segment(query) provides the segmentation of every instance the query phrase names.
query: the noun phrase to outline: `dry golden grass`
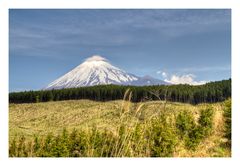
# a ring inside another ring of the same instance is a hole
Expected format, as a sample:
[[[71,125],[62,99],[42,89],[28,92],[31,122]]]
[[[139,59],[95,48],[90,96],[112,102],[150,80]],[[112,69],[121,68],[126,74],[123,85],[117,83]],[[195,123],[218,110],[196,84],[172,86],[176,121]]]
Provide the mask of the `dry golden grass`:
[[[127,100],[131,97],[131,93],[127,96],[125,96],[124,101],[120,100],[107,102],[98,102],[87,100],[81,100],[63,101],[42,103],[24,104],[10,104],[9,109],[9,141],[11,142],[15,136],[23,135],[28,139],[33,138],[34,135],[46,136],[49,133],[56,135],[60,134],[65,127],[67,130],[80,129],[88,131],[90,128],[95,127],[99,130],[108,129],[106,130],[118,133],[119,131],[119,124],[125,124],[130,134],[126,134],[124,141],[125,148],[128,148],[130,138],[132,137],[131,132],[132,127],[137,125],[138,122],[146,123],[144,126],[147,131],[147,122],[164,111],[168,116],[168,120],[174,123],[173,119],[177,116],[179,112],[186,110],[191,111],[195,119],[199,119],[200,110],[206,108],[210,104],[201,104],[194,106],[189,104],[175,103],[168,102],[166,106],[163,101],[152,101],[141,103],[132,103]],[[178,144],[175,149],[174,157],[212,157],[231,156],[230,150],[223,146],[226,141],[223,137],[224,131],[223,107],[221,103],[211,104],[214,111],[214,118],[213,133],[198,146],[196,150],[190,151],[185,149],[183,142]],[[123,155],[121,146],[118,150],[112,152],[114,156],[118,156]],[[91,156],[91,151],[89,151],[89,156]]]

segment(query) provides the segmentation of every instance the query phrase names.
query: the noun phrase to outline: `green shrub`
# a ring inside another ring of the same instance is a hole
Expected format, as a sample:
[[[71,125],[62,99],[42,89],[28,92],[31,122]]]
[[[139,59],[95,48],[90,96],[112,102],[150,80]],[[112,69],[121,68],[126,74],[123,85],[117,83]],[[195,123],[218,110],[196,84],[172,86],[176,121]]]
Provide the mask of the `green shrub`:
[[[226,100],[224,104],[225,106],[224,112],[225,122],[225,138],[229,139],[228,140],[228,144],[230,148],[231,146],[231,99],[227,100]]]
[[[176,133],[173,127],[170,123],[168,123],[165,116],[161,114],[160,118],[155,119],[152,121],[150,134],[151,146],[150,144],[151,156],[154,157],[168,157],[173,156],[173,153],[175,149],[175,147],[177,143],[177,138]]]
[[[178,132],[181,138],[183,138],[184,142],[185,142],[185,146],[189,149],[195,150],[196,148],[202,140],[208,136],[209,136],[212,131],[213,123],[213,109],[209,107],[206,109],[201,110],[199,120],[198,118],[198,122],[195,121],[193,116],[191,112],[185,111],[179,113],[176,119],[176,126],[178,130]]]
[[[10,144],[9,151],[9,156],[12,157],[16,157],[17,151],[17,145],[15,136],[13,140]]]
[[[33,153],[37,155],[35,156],[39,156],[40,144],[38,136],[35,135],[34,138],[33,149]]]
[[[185,139],[185,144],[188,149],[195,150],[196,148],[202,140],[203,138],[204,137],[202,128],[200,126],[196,126],[190,130],[188,135]]]
[[[49,157],[51,157],[52,154],[51,154],[53,147],[53,139],[54,139],[52,134],[50,133],[49,133],[46,138],[44,142],[44,144],[42,150],[43,148],[42,152],[42,156]]]
[[[26,139],[24,135],[20,136],[19,138],[17,150],[17,156],[20,157],[20,156],[23,157],[27,157],[28,155],[26,147],[26,142],[25,144]]]
[[[193,116],[191,112],[185,110],[185,111],[179,113],[176,119],[176,126],[178,130],[179,136],[180,134],[181,139],[183,139],[186,147],[189,149],[195,149],[196,146],[200,143],[202,134],[200,128],[195,121]]]
[[[184,111],[179,113],[176,119],[176,126],[179,132],[179,134],[182,138],[186,136],[188,136],[189,132],[191,132],[192,129],[195,128],[196,124],[194,120],[194,119],[193,115],[189,112],[185,110]]]
[[[69,136],[69,140],[70,138],[69,143],[70,157],[79,157],[81,156],[81,152],[79,151],[81,151],[79,147],[80,145],[80,143],[78,135],[79,134],[77,130],[75,129],[73,129],[73,130]]]
[[[207,108],[202,110],[201,111],[201,112],[199,120],[199,124],[201,127],[202,132],[203,136],[207,136],[206,137],[210,135],[212,131],[213,125],[213,113],[214,113],[212,108],[210,107]]]

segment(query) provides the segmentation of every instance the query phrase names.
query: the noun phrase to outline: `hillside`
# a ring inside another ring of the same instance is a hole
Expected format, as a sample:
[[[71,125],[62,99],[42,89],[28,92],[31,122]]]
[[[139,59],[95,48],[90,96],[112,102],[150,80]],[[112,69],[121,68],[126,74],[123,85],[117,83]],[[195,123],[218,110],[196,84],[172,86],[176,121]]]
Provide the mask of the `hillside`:
[[[225,122],[226,118],[224,113],[227,108],[226,102],[211,104],[204,104],[194,105],[171,102],[156,101],[152,101],[140,103],[133,103],[126,101],[119,100],[107,102],[99,102],[87,100],[71,100],[65,101],[25,104],[10,104],[9,109],[9,134],[10,156],[78,156],[82,157],[93,156],[130,156],[141,157],[160,156],[165,157],[169,156],[180,157],[195,156],[199,157],[222,156],[231,156],[231,150],[228,144],[228,140],[225,136]],[[51,148],[46,152],[46,140],[54,142],[47,145],[51,147],[61,139],[67,140],[68,144],[61,145],[57,144],[58,150]],[[77,142],[74,142],[73,137],[75,129],[79,134],[75,135]],[[36,151],[36,139],[38,140],[39,147]],[[72,145],[76,146],[75,150],[72,150]],[[82,142],[81,148],[79,150],[80,142]],[[163,142],[158,142],[160,138]],[[110,141],[109,145],[106,141]],[[51,137],[48,136],[51,132]],[[70,153],[74,151],[74,154]]]

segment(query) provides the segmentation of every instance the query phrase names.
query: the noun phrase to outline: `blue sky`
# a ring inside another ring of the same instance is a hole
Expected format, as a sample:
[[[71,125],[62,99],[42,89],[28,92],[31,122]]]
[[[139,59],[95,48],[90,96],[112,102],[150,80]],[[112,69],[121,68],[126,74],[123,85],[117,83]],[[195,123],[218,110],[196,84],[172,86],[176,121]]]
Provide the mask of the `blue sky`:
[[[107,59],[114,65],[130,73],[140,76],[149,75],[164,80],[175,83],[183,83],[200,84],[205,82],[231,78],[231,10],[219,10],[215,9],[203,10],[182,10],[166,10],[160,9],[156,10],[92,10],[94,9],[86,10],[48,10],[10,9],[9,14],[9,70],[10,68],[9,85],[10,91],[37,90],[46,87],[48,84],[78,65],[87,58],[95,54],[101,55]]]

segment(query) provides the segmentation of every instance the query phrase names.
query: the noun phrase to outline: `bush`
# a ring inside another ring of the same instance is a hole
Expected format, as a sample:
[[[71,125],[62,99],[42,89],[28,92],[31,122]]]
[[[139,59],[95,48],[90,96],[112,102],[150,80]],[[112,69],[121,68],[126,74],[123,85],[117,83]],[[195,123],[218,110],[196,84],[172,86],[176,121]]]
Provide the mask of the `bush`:
[[[228,143],[227,143],[230,148],[231,146],[231,99],[230,99],[226,101],[225,101],[224,105],[225,105],[224,113],[225,121],[225,138],[229,139],[228,140]]]
[[[10,142],[9,155],[11,157],[16,157],[17,151],[17,146],[16,139],[15,137],[11,143]]]
[[[168,157],[173,156],[173,154],[175,147],[177,143],[177,138],[176,133],[173,127],[170,123],[168,123],[165,116],[161,114],[160,118],[154,119],[151,125],[151,129],[149,133],[150,135],[151,146],[150,144],[151,156],[153,157]]]
[[[214,113],[212,108],[210,107],[206,108],[208,109],[203,109],[201,112],[199,120],[199,125],[200,123],[201,129],[203,131],[201,131],[204,136],[207,136],[211,134],[213,126],[213,113]]]
[[[202,140],[204,135],[203,136],[203,131],[200,126],[196,126],[190,130],[188,135],[185,139],[185,144],[188,149],[195,150],[196,148]]]
[[[44,142],[43,148],[43,152],[42,156],[49,157],[51,157],[51,153],[53,148],[54,143],[53,145],[53,139],[54,139],[51,133],[49,133],[46,138]]]
[[[184,111],[179,113],[176,119],[176,126],[179,131],[179,134],[182,138],[188,135],[191,130],[196,126],[193,115],[189,112],[185,110]]]
[[[184,141],[185,142],[185,146],[189,149],[195,150],[196,148],[202,140],[208,136],[209,136],[212,131],[213,123],[213,109],[209,107],[206,109],[201,110],[201,113],[197,123],[196,120],[195,122],[193,115],[190,113],[192,112],[184,111],[180,113],[179,113],[176,119],[176,126],[178,130],[178,132],[180,136]]]

